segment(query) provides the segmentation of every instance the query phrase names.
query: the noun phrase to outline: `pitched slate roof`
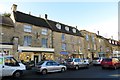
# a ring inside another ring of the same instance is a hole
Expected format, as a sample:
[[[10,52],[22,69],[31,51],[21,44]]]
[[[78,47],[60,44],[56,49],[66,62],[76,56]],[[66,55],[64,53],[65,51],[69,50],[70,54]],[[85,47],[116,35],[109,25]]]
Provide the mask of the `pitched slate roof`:
[[[54,31],[64,33],[73,35],[78,36],[83,36],[81,35],[79,30],[73,27],[60,23],[55,21],[49,20],[47,20],[51,26]],[[61,25],[61,29],[58,29],[56,26],[56,24],[60,24]],[[65,28],[66,26],[69,27],[69,31],[68,32]],[[74,33],[72,29],[75,29],[76,31],[76,33]]]
[[[77,29],[73,27],[69,26],[67,27],[69,27],[69,31],[67,31],[65,30],[65,26],[67,26],[67,25],[54,21],[46,19],[45,19],[38,17],[37,17],[27,14],[17,11],[15,13],[14,11],[15,20],[18,22],[28,23],[34,25],[41,27],[45,27],[57,32],[59,32],[69,34],[77,36],[81,36],[80,31]],[[56,24],[59,23],[61,25],[61,29],[56,28]],[[76,29],[76,33],[73,33],[72,29]]]
[[[7,26],[13,27],[14,25],[12,19],[10,17],[0,16],[0,24]]]
[[[14,16],[16,21],[19,22],[31,24],[36,26],[45,27],[51,29],[44,19],[39,17],[37,17],[27,14],[17,11],[15,13],[14,11]]]

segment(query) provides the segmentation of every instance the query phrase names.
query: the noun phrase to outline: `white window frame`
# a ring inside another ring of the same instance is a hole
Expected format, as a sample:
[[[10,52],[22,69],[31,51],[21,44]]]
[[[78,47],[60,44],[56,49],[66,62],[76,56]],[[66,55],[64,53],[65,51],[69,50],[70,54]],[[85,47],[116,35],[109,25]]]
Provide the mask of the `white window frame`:
[[[64,42],[62,45],[62,50],[66,51],[66,44]]]
[[[61,25],[58,23],[57,22],[56,27],[59,29],[61,29]]]
[[[76,29],[72,29],[73,33],[76,33]]]
[[[32,26],[28,25],[24,25],[24,32],[32,32]]]
[[[65,30],[68,31],[69,31],[69,27],[67,26],[65,26]]]
[[[48,33],[48,29],[43,28],[41,34],[43,35],[47,35]]]
[[[30,46],[32,43],[32,36],[28,36],[24,36],[24,42],[24,46]],[[28,38],[25,39],[25,37],[26,37]],[[31,37],[31,41],[30,39]]]

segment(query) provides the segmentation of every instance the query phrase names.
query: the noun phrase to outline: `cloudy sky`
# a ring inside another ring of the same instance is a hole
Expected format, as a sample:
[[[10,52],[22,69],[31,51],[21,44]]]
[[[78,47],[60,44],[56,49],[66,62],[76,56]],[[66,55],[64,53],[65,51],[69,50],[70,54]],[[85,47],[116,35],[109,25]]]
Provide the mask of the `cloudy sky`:
[[[112,37],[117,40],[118,38],[118,1],[116,0],[107,0],[101,1],[95,0],[89,1],[85,0],[84,2],[82,1],[72,0],[64,2],[66,1],[63,1],[59,2],[52,0],[50,2],[46,0],[42,1],[43,0],[39,1],[34,0],[28,1],[24,1],[14,2],[14,0],[12,1],[4,1],[0,2],[0,13],[9,12],[11,12],[11,8],[12,4],[14,4],[18,5],[17,8],[17,10],[22,12],[27,13],[31,12],[31,15],[37,16],[42,15],[40,16],[44,18],[44,15],[47,14],[48,14],[48,19],[62,23],[66,24],[73,27],[77,26],[79,30],[83,30],[83,29],[87,30],[91,32],[97,33],[97,31],[99,31],[101,35],[107,38],[112,38]]]

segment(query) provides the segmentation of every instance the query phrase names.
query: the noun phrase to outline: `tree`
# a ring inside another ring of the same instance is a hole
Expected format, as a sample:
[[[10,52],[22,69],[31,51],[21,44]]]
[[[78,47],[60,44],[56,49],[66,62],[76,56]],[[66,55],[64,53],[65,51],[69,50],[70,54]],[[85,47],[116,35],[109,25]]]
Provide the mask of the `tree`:
[[[2,14],[3,15],[1,16],[10,17],[11,14],[10,13],[6,13],[6,12]]]

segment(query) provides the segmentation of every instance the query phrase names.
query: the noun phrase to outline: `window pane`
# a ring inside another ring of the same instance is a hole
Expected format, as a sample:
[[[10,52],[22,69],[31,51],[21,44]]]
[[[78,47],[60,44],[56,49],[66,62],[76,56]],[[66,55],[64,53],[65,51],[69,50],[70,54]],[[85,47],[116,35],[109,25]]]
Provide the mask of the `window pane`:
[[[32,27],[27,25],[24,25],[24,31],[27,32],[32,32]]]
[[[30,36],[24,36],[24,46],[30,46],[32,41],[32,37]]]
[[[66,35],[62,34],[62,41],[65,41],[65,36]]]
[[[48,30],[46,29],[42,29],[42,30],[41,34],[46,35],[48,34]]]
[[[47,48],[47,43],[48,39],[42,38],[42,47]]]
[[[62,44],[62,50],[66,50],[66,44]]]

